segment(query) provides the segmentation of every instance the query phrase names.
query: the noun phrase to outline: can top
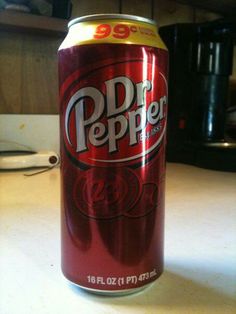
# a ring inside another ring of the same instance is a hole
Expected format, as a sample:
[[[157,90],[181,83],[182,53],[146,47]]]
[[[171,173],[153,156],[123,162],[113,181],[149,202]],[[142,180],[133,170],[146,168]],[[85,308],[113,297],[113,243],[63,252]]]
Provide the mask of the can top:
[[[73,25],[78,23],[83,22],[98,20],[109,19],[120,19],[129,20],[147,23],[153,25],[157,25],[155,21],[151,19],[139,16],[134,15],[122,14],[94,14],[92,15],[88,15],[73,19],[68,24],[68,28],[69,28]]]
[[[68,23],[69,30],[68,34],[58,50],[60,50],[72,47],[72,46],[94,44],[121,44],[149,46],[155,48],[168,50],[158,34],[156,22],[150,19],[132,15],[118,14],[96,14],[92,15],[89,15],[77,18]]]

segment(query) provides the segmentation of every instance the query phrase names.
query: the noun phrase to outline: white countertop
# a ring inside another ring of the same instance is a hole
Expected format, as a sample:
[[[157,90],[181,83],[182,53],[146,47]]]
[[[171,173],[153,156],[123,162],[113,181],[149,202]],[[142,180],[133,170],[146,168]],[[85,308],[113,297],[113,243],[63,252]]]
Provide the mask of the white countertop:
[[[219,314],[236,313],[236,174],[206,170],[190,166],[177,164],[168,164],[167,178],[166,213],[165,272],[152,286],[140,293],[124,297],[102,297],[86,293],[66,281],[60,271],[60,183],[59,169],[55,169],[45,173],[31,177],[25,177],[22,172],[0,172],[0,314],[7,314],[78,314],[111,314],[116,313],[139,314],[174,313],[187,314],[196,313],[200,314],[209,313]]]

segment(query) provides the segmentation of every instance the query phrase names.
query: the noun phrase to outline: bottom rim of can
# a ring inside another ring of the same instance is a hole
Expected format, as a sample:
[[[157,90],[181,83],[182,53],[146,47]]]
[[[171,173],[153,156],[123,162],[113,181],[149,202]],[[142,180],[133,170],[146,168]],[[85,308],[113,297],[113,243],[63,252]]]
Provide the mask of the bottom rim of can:
[[[81,285],[75,283],[69,280],[68,280],[71,284],[81,289],[86,292],[98,295],[109,296],[123,296],[140,292],[148,288],[153,285],[155,281],[150,282],[140,287],[128,289],[120,290],[102,290],[85,287]]]

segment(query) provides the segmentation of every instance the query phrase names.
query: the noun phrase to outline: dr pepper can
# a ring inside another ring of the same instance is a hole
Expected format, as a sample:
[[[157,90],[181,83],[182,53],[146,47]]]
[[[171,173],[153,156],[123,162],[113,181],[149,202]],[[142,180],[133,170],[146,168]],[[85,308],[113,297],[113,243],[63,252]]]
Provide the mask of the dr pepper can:
[[[82,17],[72,20],[69,24],[69,32],[59,49],[60,118],[61,148],[62,208],[61,210],[62,270],[67,279],[85,289],[99,294],[125,294],[140,290],[158,278],[163,270],[164,199],[165,187],[165,153],[167,110],[167,87],[168,51],[158,35],[155,22],[142,17],[118,14],[102,14]]]

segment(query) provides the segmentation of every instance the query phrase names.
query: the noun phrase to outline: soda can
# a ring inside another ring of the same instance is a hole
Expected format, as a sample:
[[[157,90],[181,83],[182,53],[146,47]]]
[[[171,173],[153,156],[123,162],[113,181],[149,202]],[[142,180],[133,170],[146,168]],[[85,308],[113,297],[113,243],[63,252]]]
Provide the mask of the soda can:
[[[154,21],[141,17],[118,14],[103,14],[82,17],[72,20],[69,24],[69,32],[59,49],[60,121],[61,143],[61,170],[62,192],[61,230],[62,248],[62,271],[67,279],[85,289],[99,294],[125,294],[138,291],[157,279],[163,271],[164,196],[165,190],[165,153],[167,110],[167,86],[168,52],[160,38]]]

